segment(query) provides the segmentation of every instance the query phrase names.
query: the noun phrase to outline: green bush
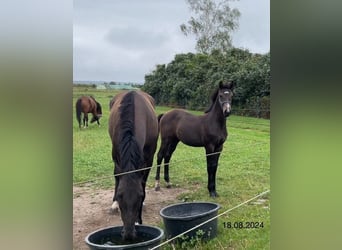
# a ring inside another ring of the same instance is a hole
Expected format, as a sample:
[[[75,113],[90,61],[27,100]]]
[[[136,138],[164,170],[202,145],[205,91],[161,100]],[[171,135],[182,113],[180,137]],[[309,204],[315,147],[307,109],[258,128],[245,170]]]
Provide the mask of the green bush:
[[[145,76],[145,83],[141,89],[152,95],[155,99],[158,105],[178,106],[198,110],[204,110],[209,104],[209,97],[216,88],[220,80],[235,80],[236,84],[235,93],[233,103],[236,114],[259,117],[269,118],[270,108],[270,53],[262,55],[258,54],[253,54],[248,51],[234,48],[224,53],[215,50],[212,54],[189,53],[176,55],[173,61],[166,65],[157,65],[155,70]]]

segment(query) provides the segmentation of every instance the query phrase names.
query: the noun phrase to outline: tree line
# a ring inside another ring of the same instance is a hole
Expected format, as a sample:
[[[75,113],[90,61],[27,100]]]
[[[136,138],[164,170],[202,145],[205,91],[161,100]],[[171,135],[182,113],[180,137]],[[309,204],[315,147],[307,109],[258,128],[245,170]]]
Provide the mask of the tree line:
[[[263,118],[270,118],[270,53],[262,54],[251,53],[247,50],[232,48],[223,53],[219,49],[210,53],[197,53],[177,54],[170,63],[157,65],[155,69],[149,74],[145,75],[145,83],[141,89],[147,92],[155,98],[156,104],[180,107],[197,110],[203,110],[210,105],[210,96],[217,86],[220,81],[234,80],[236,83],[233,100],[233,113],[239,115],[251,116]]]

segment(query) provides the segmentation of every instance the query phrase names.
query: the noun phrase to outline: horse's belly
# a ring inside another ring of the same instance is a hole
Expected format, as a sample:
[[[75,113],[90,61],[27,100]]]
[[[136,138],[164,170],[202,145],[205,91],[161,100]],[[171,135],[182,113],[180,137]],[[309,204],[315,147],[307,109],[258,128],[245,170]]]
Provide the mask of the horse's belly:
[[[196,147],[203,147],[204,145],[204,144],[200,142],[188,141],[182,141],[183,143],[189,146]]]
[[[204,146],[201,136],[198,134],[190,131],[186,132],[186,133],[181,130],[180,129],[177,133],[177,136],[180,141],[187,145],[195,147],[200,147]]]

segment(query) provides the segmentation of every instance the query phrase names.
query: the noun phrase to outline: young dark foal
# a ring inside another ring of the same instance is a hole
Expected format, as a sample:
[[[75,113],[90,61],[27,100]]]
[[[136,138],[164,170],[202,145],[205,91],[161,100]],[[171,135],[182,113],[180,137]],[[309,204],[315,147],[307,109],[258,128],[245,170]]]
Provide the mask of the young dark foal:
[[[79,128],[81,128],[81,115],[83,112],[83,126],[84,128],[88,127],[88,113],[92,113],[93,117],[92,116],[91,123],[92,123],[96,121],[98,125],[100,125],[99,120],[102,116],[102,108],[100,104],[91,96],[81,96],[77,101],[75,107],[76,105],[76,116],[79,124]]]
[[[230,82],[224,84],[221,82],[218,88],[212,96],[212,104],[205,114],[200,116],[196,116],[189,113],[184,110],[178,109],[171,110],[160,117],[159,125],[161,136],[161,145],[157,157],[157,165],[155,190],[160,190],[160,166],[164,158],[164,178],[168,187],[170,187],[169,168],[169,162],[174,151],[179,141],[187,145],[197,147],[205,147],[207,158],[208,188],[210,196],[214,197],[218,196],[216,189],[216,174],[220,153],[215,153],[222,151],[223,145],[228,135],[226,127],[226,119],[229,115],[231,111],[231,105],[234,83]]]
[[[124,240],[131,240],[136,237],[135,222],[142,224],[142,208],[145,197],[145,186],[150,170],[148,169],[133,172],[126,174],[124,173],[145,168],[152,167],[154,154],[156,150],[158,137],[158,121],[154,111],[154,101],[152,97],[141,91],[131,91],[122,93],[114,97],[111,103],[111,108],[109,120],[109,132],[112,143],[112,158],[114,162],[115,189],[112,208],[114,210],[119,206],[123,223],[123,228],[122,235]]]

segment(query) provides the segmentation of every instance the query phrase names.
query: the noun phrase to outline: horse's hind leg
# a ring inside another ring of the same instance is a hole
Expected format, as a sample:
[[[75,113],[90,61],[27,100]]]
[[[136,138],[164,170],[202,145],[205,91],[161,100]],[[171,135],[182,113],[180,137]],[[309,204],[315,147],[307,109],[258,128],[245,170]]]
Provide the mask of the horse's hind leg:
[[[116,197],[117,188],[119,183],[119,177],[115,177],[115,188],[114,192],[113,201],[112,205],[110,209],[111,213],[116,214],[119,212],[119,205],[117,200]],[[114,174],[115,176],[115,171]]]
[[[155,191],[159,191],[160,189],[160,169],[162,162],[162,161],[164,157],[165,145],[162,141],[162,144],[157,155],[157,167],[155,179],[156,180],[155,185]]]
[[[87,128],[88,126],[88,114],[86,113],[85,112],[83,120],[84,128]]]
[[[79,129],[81,129],[81,115],[77,117],[77,120],[79,125]]]
[[[155,180],[156,178],[155,189],[156,191],[160,190],[160,168],[163,158],[164,160],[164,179],[166,182],[167,189],[171,187],[169,175],[169,163],[172,155],[179,141],[177,140],[168,140],[164,139],[166,140],[162,140],[162,144],[158,153],[157,158],[157,168],[156,175]]]
[[[155,186],[155,191],[159,191],[160,189],[160,168],[163,160],[164,158],[164,167],[165,165],[165,156],[167,152],[167,148],[169,147],[169,140],[167,139],[163,139],[162,137],[162,140],[160,148],[157,155],[157,167],[155,181],[156,179]]]
[[[172,141],[168,146],[167,150],[165,154],[164,161],[164,179],[166,182],[166,186],[167,188],[171,188],[169,173],[169,163],[171,159],[172,155],[176,148],[179,141],[177,139],[176,141]]]

